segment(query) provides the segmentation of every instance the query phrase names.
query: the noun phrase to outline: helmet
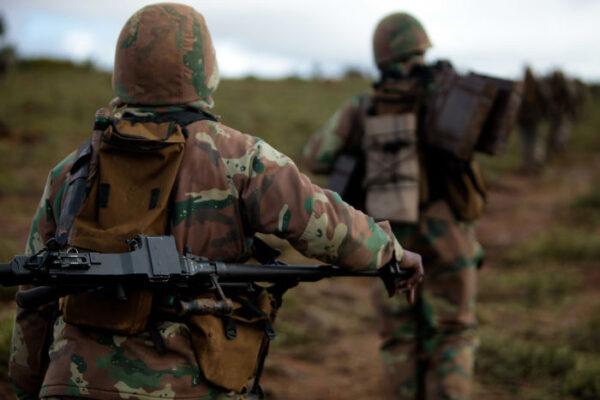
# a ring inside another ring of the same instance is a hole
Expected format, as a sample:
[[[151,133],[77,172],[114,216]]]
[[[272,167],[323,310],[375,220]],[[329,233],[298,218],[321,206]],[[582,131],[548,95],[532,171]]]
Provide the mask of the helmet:
[[[373,38],[373,46],[375,62],[380,68],[389,64],[404,60],[413,55],[423,52],[431,47],[431,42],[421,23],[414,17],[406,13],[394,13],[383,18],[376,27]]]
[[[203,16],[191,7],[185,5],[169,3],[162,3],[144,7],[131,16],[123,28],[117,42],[112,85],[121,102],[134,105],[176,105],[199,102],[211,108],[213,104],[211,96],[219,83],[219,76],[215,53],[210,35]]]

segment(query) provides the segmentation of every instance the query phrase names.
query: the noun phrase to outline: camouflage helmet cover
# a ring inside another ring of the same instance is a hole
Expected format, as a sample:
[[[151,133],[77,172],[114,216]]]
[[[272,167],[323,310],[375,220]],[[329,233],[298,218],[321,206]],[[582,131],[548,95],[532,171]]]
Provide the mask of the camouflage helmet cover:
[[[136,105],[173,105],[199,102],[210,108],[213,104],[211,96],[219,83],[219,74],[215,53],[210,35],[203,16],[191,7],[173,3],[162,3],[147,6],[136,12],[126,23],[121,32],[117,43],[113,76],[113,88],[121,102]]]
[[[409,14],[400,12],[389,15],[382,19],[376,27],[373,38],[373,48],[375,61],[379,68],[385,65],[403,60],[417,53],[421,53],[431,47],[431,43],[429,38],[421,23],[415,18]]]

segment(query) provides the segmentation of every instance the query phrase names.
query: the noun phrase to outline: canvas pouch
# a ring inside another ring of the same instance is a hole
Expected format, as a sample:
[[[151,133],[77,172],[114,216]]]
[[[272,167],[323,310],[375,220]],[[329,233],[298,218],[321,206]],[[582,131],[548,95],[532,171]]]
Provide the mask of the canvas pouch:
[[[101,252],[124,252],[130,250],[126,242],[138,234],[151,235],[161,235],[168,231],[169,200],[183,156],[185,144],[185,137],[180,126],[174,122],[154,123],[150,122],[138,123],[122,119],[109,125],[97,140],[92,139],[93,152],[89,180],[89,193],[70,230],[69,243],[73,247]],[[62,312],[67,323],[98,329],[104,329],[121,334],[130,335],[144,331],[152,306],[153,292],[143,290],[129,290],[124,299],[109,291],[67,296],[62,303]]]

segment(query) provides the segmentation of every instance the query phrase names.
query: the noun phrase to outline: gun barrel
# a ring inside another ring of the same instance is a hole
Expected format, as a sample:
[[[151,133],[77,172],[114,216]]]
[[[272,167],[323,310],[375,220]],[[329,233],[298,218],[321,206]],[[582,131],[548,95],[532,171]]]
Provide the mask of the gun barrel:
[[[14,275],[11,263],[0,263],[0,285],[3,286],[13,286],[14,284]]]
[[[231,282],[243,280],[256,281],[279,281],[290,280],[304,282],[318,281],[324,278],[333,277],[370,277],[379,276],[378,270],[358,271],[352,271],[335,266],[327,265],[316,266],[312,265],[261,265],[239,264],[230,264],[218,263],[216,267],[216,273],[220,281],[227,282]]]

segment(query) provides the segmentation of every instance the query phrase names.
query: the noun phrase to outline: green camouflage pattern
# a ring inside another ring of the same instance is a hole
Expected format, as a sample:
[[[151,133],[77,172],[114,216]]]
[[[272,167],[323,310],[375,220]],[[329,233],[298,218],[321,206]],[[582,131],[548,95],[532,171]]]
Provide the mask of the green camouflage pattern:
[[[219,80],[219,73],[212,40],[203,16],[191,7],[185,5],[172,3],[163,3],[144,7],[134,14],[126,23],[121,32],[117,43],[113,76],[113,88],[122,103],[137,105],[174,105],[200,101],[207,109],[213,106],[212,93],[216,90]]]
[[[216,260],[239,261],[249,255],[254,233],[273,234],[288,241],[303,254],[355,270],[382,267],[394,257],[402,258],[402,251],[387,222],[376,223],[373,219],[350,207],[335,193],[312,184],[290,159],[259,138],[241,133],[213,120],[201,120],[186,126],[189,134],[174,196],[171,230],[180,251],[187,247],[192,253]],[[52,325],[56,305],[48,310],[30,311],[19,309],[17,313],[10,362],[10,377],[24,397],[31,394],[47,397],[67,396],[112,399],[203,399],[244,398],[239,393],[228,394],[204,380],[191,347],[189,327],[181,323],[163,322],[156,326],[167,347],[162,355],[155,348],[148,332],[133,336],[121,336],[97,332],[67,324],[60,318]],[[33,222],[27,246],[28,255],[39,251],[54,234],[60,213],[65,187],[74,158],[74,152],[51,171]],[[152,107],[130,107],[119,105],[113,111],[113,118],[125,117],[129,114],[151,116]]]
[[[412,55],[424,53],[431,45],[430,39],[422,25],[416,18],[407,13],[400,12],[386,16],[380,21],[375,30],[373,37],[373,44],[374,58],[376,63],[380,69],[385,69],[391,64],[404,61]]]
[[[475,237],[473,225],[456,221],[445,202],[437,202],[423,212],[418,225],[394,225],[393,230],[400,242],[423,255],[427,271],[426,278],[418,294],[416,303],[412,306],[388,298],[379,290],[375,297],[375,303],[381,318],[381,333],[384,340],[381,351],[390,399],[439,399],[462,400],[471,398],[474,357],[477,344],[475,304],[476,306],[477,268],[482,259],[483,252]]]
[[[475,310],[477,281],[477,267],[482,259],[483,251],[476,239],[473,225],[458,221],[445,201],[439,200],[434,202],[424,203],[417,225],[392,225],[394,233],[402,245],[421,254],[426,268],[426,275],[415,305],[410,306],[394,300],[386,300],[383,292],[377,292],[375,303],[381,317],[383,342],[382,351],[386,374],[386,382],[390,392],[386,398],[403,399],[468,399],[471,391],[474,354],[477,342]],[[355,154],[361,150],[361,138],[364,134],[365,104],[372,103],[375,93],[355,96],[344,104],[310,139],[303,152],[305,166],[313,173],[325,174],[332,171],[337,157],[343,153]],[[410,86],[411,80],[400,80]],[[421,193],[422,201],[428,198]],[[401,107],[410,107],[409,103]]]

